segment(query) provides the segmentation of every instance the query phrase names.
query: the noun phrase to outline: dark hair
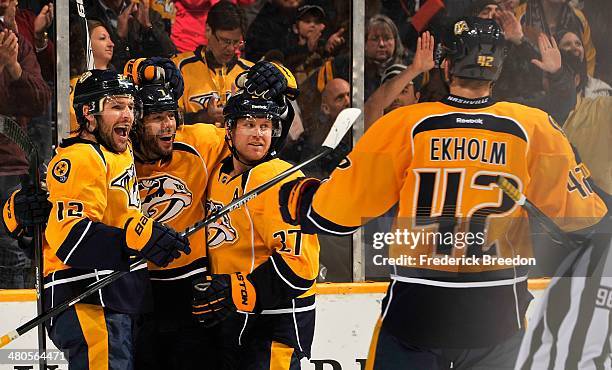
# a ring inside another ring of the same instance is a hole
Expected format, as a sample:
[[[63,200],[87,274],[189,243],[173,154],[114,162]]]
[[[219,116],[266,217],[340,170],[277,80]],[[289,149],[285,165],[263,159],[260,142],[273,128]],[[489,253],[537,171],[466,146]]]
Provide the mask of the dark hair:
[[[569,52],[561,50],[562,63],[572,72],[572,76],[580,75],[580,82],[576,88],[577,92],[582,93],[587,84],[588,80],[587,69],[587,65],[585,60],[580,61],[580,58]]]
[[[87,69],[86,62],[86,53],[84,47],[84,41],[83,29],[79,18],[71,16],[69,19],[69,62],[70,76],[71,78],[82,74]]]
[[[218,30],[231,31],[231,30],[240,29],[242,34],[245,34],[246,30],[246,19],[243,10],[238,6],[226,0],[223,0],[212,6],[208,13],[207,20],[207,24],[211,29],[214,32]]]

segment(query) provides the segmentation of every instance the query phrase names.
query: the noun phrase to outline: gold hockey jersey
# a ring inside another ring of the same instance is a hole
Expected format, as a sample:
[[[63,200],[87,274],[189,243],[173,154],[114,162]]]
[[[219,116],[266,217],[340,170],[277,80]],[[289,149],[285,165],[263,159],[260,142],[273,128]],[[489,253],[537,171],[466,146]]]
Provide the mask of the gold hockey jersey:
[[[236,76],[252,66],[251,62],[238,58],[226,65],[211,65],[212,55],[206,52],[205,46],[199,46],[195,51],[182,53],[173,58],[173,60],[181,72],[184,80],[184,94],[178,103],[181,110],[187,113],[197,112],[208,107],[208,103],[213,97],[219,100],[223,106],[235,88],[234,83]]]
[[[131,147],[123,153],[115,153],[94,142],[75,137],[63,141],[50,163],[46,179],[52,208],[45,232],[47,242],[43,250],[44,259],[45,293],[49,298],[46,302],[51,306],[79,294],[90,284],[108,275],[114,270],[127,271],[135,256],[127,250],[123,228],[128,219],[141,217],[139,196],[137,187],[136,174]],[[88,298],[83,302],[106,306],[122,312],[141,312],[144,298],[148,291],[148,278],[145,262],[135,270]]]
[[[371,238],[389,245],[392,285],[382,308],[390,329],[409,343],[435,347],[469,348],[494,344],[516,332],[521,325],[530,297],[527,287],[528,270],[532,255],[528,220],[525,211],[502,192],[495,183],[498,176],[505,177],[546,214],[568,231],[586,228],[598,222],[607,211],[604,204],[591,188],[588,169],[576,160],[570,144],[560,128],[545,112],[517,104],[480,99],[466,99],[450,95],[441,102],[424,103],[398,109],[382,117],[361,138],[347,158],[318,189],[305,216],[304,230],[344,235],[352,232],[369,218],[379,216],[399,202],[399,210],[393,231],[381,230]]]
[[[142,163],[136,160],[136,169],[142,206],[142,211],[145,215],[165,224],[180,232],[205,217],[205,195],[210,173],[221,159],[228,154],[224,140],[225,130],[209,124],[181,125],[177,131],[173,145],[172,156],[169,161],[158,161],[154,163]],[[149,272],[154,298],[155,314],[162,320],[170,316],[190,323],[191,314],[192,280],[207,274],[209,265],[206,255],[205,229],[201,229],[189,237],[191,251],[189,255],[182,254],[163,269],[149,262]]]
[[[136,170],[143,214],[180,232],[205,217],[205,193],[210,173],[215,167],[229,152],[224,145],[225,130],[208,124],[196,124],[194,125],[182,125],[177,131],[173,147],[172,156],[169,161],[158,161],[154,163],[142,163],[136,160]],[[182,254],[165,268],[161,268],[153,264],[148,264],[152,280],[175,280],[179,278],[192,276],[197,271],[204,272],[206,252],[205,230],[201,229],[189,237],[191,251],[189,255]]]
[[[304,298],[314,295],[314,282],[318,274],[319,262],[319,244],[316,236],[303,234],[300,228],[284,223],[280,214],[278,202],[278,194],[281,184],[304,174],[298,173],[262,193],[257,197],[207,227],[207,233],[212,273],[226,274],[240,271],[246,273],[256,288],[258,309],[267,309],[292,308],[292,298],[300,297]],[[262,184],[290,167],[289,163],[276,159],[261,164],[240,175],[233,177],[228,176],[233,167],[232,158],[228,157],[212,173],[208,187],[207,212],[214,212],[251,190]]]

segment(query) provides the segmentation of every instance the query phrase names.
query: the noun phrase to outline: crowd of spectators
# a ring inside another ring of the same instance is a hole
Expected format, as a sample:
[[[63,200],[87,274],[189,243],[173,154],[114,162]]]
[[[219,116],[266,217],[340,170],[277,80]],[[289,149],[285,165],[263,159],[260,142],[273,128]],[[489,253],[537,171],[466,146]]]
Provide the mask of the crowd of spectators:
[[[224,101],[235,91],[234,77],[261,58],[282,63],[294,72],[301,91],[295,106],[297,114],[282,158],[296,162],[303,160],[318,148],[337,114],[351,103],[351,70],[357,52],[352,49],[351,0],[84,0],[84,6],[95,68],[122,71],[128,59],[157,56],[171,58],[180,69],[185,81],[185,93],[180,103],[187,124],[199,122],[221,125]],[[365,125],[366,129],[381,115],[401,106],[440,99],[449,92],[441,64],[444,52],[439,43],[455,17],[466,15],[495,19],[502,26],[507,42],[507,58],[501,76],[491,91],[493,98],[521,103],[546,110],[560,126],[571,121],[572,134],[578,142],[586,142],[579,125],[594,122],[598,113],[610,109],[612,89],[612,50],[609,38],[611,9],[604,0],[581,1],[571,0],[367,0],[366,4],[364,45]],[[53,29],[53,3],[28,1],[0,0],[0,112],[25,126],[38,144],[44,161],[50,158],[52,119],[51,92],[54,88],[55,52]],[[0,230],[0,288],[28,286],[31,282],[12,272],[16,269],[27,269],[28,259],[13,241]],[[28,169],[24,154],[0,136],[0,200],[4,201]],[[75,2],[71,2],[69,47],[71,86],[86,68],[85,28]],[[327,269],[330,280],[350,280],[350,251],[342,258],[347,266]],[[307,174],[322,177],[327,175],[337,157],[307,170]],[[420,37],[425,31],[432,44],[433,57],[424,59]],[[335,249],[321,245],[322,262],[335,259],[326,255],[326,251]],[[609,174],[609,157],[608,164],[589,164]],[[350,150],[352,139],[349,134],[343,143],[343,150]],[[592,128],[590,135],[603,135]]]

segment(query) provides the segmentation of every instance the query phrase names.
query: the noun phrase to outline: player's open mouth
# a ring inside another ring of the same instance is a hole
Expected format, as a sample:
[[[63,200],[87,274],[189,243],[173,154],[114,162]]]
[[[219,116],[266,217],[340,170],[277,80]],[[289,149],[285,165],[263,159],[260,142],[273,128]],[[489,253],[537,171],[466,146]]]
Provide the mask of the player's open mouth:
[[[115,134],[121,137],[127,138],[129,131],[128,127],[126,126],[122,127],[115,127],[113,130]]]
[[[160,136],[160,138],[159,139],[165,142],[169,142],[172,141],[173,137],[173,135],[169,135],[167,136]]]

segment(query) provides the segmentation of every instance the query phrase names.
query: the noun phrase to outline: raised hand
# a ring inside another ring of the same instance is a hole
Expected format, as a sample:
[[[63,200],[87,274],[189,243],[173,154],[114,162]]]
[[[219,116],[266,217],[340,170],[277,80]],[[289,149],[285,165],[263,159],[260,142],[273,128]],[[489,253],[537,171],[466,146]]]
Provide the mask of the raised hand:
[[[420,36],[417,41],[416,53],[414,57],[413,61],[411,65],[414,70],[419,73],[423,73],[428,71],[432,69],[435,65],[433,55],[435,48],[435,41],[433,36],[427,31]]]
[[[345,42],[343,35],[345,31],[344,27],[339,29],[339,30],[330,36],[326,43],[325,50],[327,53],[331,54],[334,50]]]
[[[126,39],[128,32],[129,21],[134,18],[134,14],[136,13],[137,9],[137,5],[135,2],[131,2],[117,17],[117,35],[122,39]]]
[[[504,33],[505,39],[517,45],[521,43],[524,35],[520,21],[516,17],[513,12],[508,10],[496,12],[494,16],[495,20],[499,23]]]
[[[36,35],[42,35],[51,25],[53,21],[53,9],[54,11],[53,3],[49,3],[48,5],[45,5],[37,16],[34,21],[34,30]]]
[[[541,60],[533,59],[531,61],[532,63],[545,72],[551,73],[556,73],[561,67],[561,55],[555,40],[552,36],[550,40],[545,34],[541,33],[538,38],[538,44],[541,56]]]

